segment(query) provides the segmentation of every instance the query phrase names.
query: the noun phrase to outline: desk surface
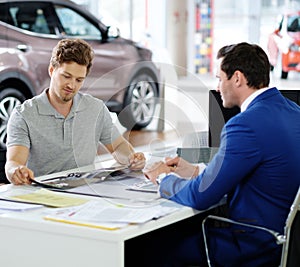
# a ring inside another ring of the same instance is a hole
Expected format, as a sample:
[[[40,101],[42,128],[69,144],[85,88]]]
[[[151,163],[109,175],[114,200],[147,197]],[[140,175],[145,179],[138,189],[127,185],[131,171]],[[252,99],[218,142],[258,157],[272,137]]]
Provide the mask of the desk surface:
[[[1,254],[1,261],[6,266],[28,266],[32,267],[37,266],[70,266],[74,267],[78,266],[100,266],[119,267],[124,266],[124,249],[125,241],[127,240],[188,218],[200,212],[187,207],[182,206],[179,210],[160,218],[143,224],[133,225],[129,225],[124,228],[113,230],[104,230],[49,221],[43,219],[49,208],[46,207],[39,209],[22,212],[9,212],[0,214],[0,232],[1,240],[0,244]],[[0,187],[0,196],[10,195],[21,189],[32,190],[32,186],[23,186],[5,185]],[[169,202],[168,200],[160,199],[154,194],[153,201],[142,203],[146,206],[155,204],[159,205],[163,202]],[[100,197],[84,196],[79,196],[88,199],[96,199],[102,203],[113,200]],[[122,202],[124,199],[119,200],[114,198],[114,201]],[[142,208],[141,204],[138,208]]]
[[[36,209],[20,212],[9,211],[2,214],[0,214],[0,225],[21,226],[29,230],[38,230],[56,233],[61,232],[65,234],[71,234],[71,235],[87,237],[121,241],[131,238],[156,229],[192,216],[200,212],[188,207],[182,206],[179,210],[155,220],[150,221],[146,223],[134,225],[129,225],[123,228],[112,230],[95,229],[87,227],[72,225],[61,223],[48,221],[42,218],[47,214],[47,211],[53,209],[53,208],[44,207],[40,209]],[[22,188],[22,192],[28,188],[27,186],[4,185],[0,187],[0,194],[2,196],[4,192],[6,196]],[[80,196],[80,198],[85,198],[91,200],[96,200],[107,205],[107,200],[113,204],[117,205],[127,203],[122,199],[109,199],[100,197],[84,196]],[[145,207],[162,204],[164,202],[170,202],[171,206],[173,202],[160,198],[151,203],[143,202],[136,206],[139,209]],[[73,194],[63,193],[72,196],[75,196]],[[0,242],[0,247],[4,243]]]

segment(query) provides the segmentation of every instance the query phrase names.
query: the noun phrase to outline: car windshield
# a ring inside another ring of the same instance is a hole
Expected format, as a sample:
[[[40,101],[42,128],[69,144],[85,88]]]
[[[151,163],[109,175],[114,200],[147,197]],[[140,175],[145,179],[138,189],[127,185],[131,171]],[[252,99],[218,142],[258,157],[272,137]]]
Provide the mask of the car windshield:
[[[64,34],[68,36],[86,39],[89,40],[98,40],[101,38],[101,34],[98,28],[96,28],[93,24],[88,21],[82,16],[71,9],[59,5],[55,5],[55,9],[58,16],[61,24],[64,29]]]
[[[298,15],[294,15],[296,16],[289,16],[288,19],[287,26],[287,30],[290,32],[300,32],[300,16]]]

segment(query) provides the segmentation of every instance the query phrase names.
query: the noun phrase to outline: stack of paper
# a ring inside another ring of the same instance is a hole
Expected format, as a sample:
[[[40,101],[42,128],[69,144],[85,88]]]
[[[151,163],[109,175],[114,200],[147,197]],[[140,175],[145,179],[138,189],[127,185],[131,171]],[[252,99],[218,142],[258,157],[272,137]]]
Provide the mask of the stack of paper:
[[[143,208],[137,208],[114,206],[105,206],[102,202],[94,201],[90,201],[74,210],[66,209],[66,213],[62,209],[56,214],[50,214],[44,217],[47,220],[62,222],[92,227],[105,229],[112,230],[120,228],[125,226],[129,224],[137,224],[144,223],[148,221],[165,215],[175,211],[179,209],[179,206],[174,205],[172,206],[166,206],[159,204],[150,206],[146,206]]]
[[[16,195],[10,198],[14,199],[33,203],[41,204],[53,207],[67,207],[79,205],[86,203],[89,200],[87,200],[83,198],[75,197],[71,197],[63,193],[52,192],[52,191],[45,189],[40,189],[33,192],[27,194],[17,195]]]
[[[16,202],[8,200],[0,200],[0,213],[2,213],[6,211],[22,211],[34,209],[44,207],[41,205],[31,204]]]

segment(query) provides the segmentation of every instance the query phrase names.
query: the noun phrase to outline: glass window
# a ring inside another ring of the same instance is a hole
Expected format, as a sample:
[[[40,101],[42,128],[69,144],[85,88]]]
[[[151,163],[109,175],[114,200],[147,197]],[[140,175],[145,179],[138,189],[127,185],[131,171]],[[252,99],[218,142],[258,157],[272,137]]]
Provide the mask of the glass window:
[[[13,19],[7,11],[7,3],[3,3],[5,4],[0,4],[0,20],[4,22],[9,24],[14,25],[14,23]]]
[[[300,17],[298,16],[292,16],[288,17],[288,23],[287,28],[288,26],[288,31],[295,32],[299,32],[300,30],[300,25],[299,20],[300,22]]]
[[[85,39],[92,40],[101,38],[101,34],[100,30],[89,21],[79,14],[73,10],[62,6],[56,5],[55,8],[57,15],[58,16],[64,30],[64,35]]]
[[[12,3],[7,6],[8,10],[5,16],[6,18],[5,22],[6,22],[21,29],[37,33],[48,34],[55,34],[53,20],[49,19],[49,12],[46,10],[49,10],[49,4],[35,2],[33,3]]]

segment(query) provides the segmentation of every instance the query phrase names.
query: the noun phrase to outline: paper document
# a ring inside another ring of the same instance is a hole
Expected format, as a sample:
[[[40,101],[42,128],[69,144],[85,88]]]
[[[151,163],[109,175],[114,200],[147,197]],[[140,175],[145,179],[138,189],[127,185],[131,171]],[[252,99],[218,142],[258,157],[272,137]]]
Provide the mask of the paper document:
[[[81,186],[76,188],[68,189],[67,192],[76,194],[80,194],[106,198],[119,199],[130,201],[140,200],[155,201],[159,196],[155,190],[147,190],[147,194],[142,190],[136,190],[134,191],[130,189],[131,185],[142,183],[145,179],[145,178],[142,172],[130,172],[129,174],[113,176],[108,178],[103,182],[90,185]],[[154,185],[151,187],[155,187]]]
[[[20,195],[15,195],[10,198],[19,200],[26,201],[33,203],[41,204],[53,207],[64,207],[75,206],[83,204],[87,202],[88,200],[81,198],[67,196],[66,194],[53,192],[49,190],[45,189],[40,189],[31,193]]]
[[[157,204],[158,205],[148,206],[146,204],[144,208],[132,208],[128,207],[108,206],[103,205],[103,202],[93,201],[89,201],[89,202],[71,211],[67,209],[65,213],[60,210],[60,212],[56,214],[51,214],[44,216],[45,219],[81,225],[112,229],[115,223],[121,223],[121,226],[132,223],[138,224],[139,223],[144,223],[155,218],[161,217],[173,212],[179,209],[181,207],[178,205],[170,205],[172,206]]]
[[[144,180],[140,182],[136,183],[128,187],[128,190],[138,191],[145,192],[157,193],[158,191],[159,186],[157,185],[156,185],[149,180],[147,179]]]
[[[0,200],[0,211],[22,211],[34,209],[44,207],[41,205],[32,204],[20,203],[16,202],[7,200]]]

